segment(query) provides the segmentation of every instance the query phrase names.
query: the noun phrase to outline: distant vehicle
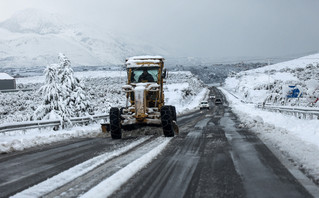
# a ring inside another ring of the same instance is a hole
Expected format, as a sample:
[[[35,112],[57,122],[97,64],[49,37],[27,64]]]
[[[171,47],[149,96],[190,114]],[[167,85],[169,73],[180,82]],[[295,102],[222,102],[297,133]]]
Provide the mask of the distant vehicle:
[[[222,104],[222,100],[218,98],[215,99],[215,104]]]
[[[200,109],[209,109],[209,106],[208,101],[201,101],[200,105]]]
[[[209,98],[211,99],[215,99],[215,96],[214,95],[210,95]]]

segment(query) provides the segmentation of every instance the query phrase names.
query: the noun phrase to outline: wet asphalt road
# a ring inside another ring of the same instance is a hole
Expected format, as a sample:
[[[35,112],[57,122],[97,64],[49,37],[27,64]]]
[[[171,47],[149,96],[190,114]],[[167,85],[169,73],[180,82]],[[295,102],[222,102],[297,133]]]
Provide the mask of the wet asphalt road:
[[[45,180],[55,175],[94,157],[111,150],[114,150],[132,142],[136,139],[132,138],[126,139],[123,141],[112,141],[111,138],[86,138],[84,139],[76,139],[37,148],[31,149],[21,152],[17,152],[9,154],[4,154],[0,155],[0,197],[8,197]]]
[[[201,197],[246,197],[251,198],[262,197],[312,197],[299,183],[259,139],[255,135],[245,128],[238,128],[240,122],[232,112],[222,94],[216,89],[212,89],[212,93],[223,100],[223,105],[214,105],[211,101],[211,109],[197,112],[178,118],[178,123],[180,127],[180,134],[171,140],[170,144],[154,161],[132,178],[118,191],[110,197]],[[7,197],[40,182],[82,162],[107,151],[116,149],[135,141],[134,137],[120,140],[113,140],[109,138],[91,138],[87,139],[74,140],[19,152],[0,156],[0,197]]]
[[[184,117],[178,121],[180,126],[180,135],[172,140],[167,148],[157,159],[131,179],[116,193],[111,197],[161,197],[165,198],[174,197],[246,197],[252,198],[287,197],[298,197],[303,198],[308,197],[312,197],[289,172],[260,140],[252,133],[246,129],[237,127],[240,123],[236,117],[228,106],[226,101],[218,90],[214,89],[211,91],[225,102],[223,105],[212,105],[210,110],[205,110],[188,117]]]

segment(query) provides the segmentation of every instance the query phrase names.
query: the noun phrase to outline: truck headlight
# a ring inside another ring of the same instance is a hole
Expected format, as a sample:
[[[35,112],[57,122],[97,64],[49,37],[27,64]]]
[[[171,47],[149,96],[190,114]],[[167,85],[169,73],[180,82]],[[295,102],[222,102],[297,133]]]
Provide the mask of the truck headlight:
[[[134,88],[130,85],[125,85],[123,86],[122,87],[123,91],[127,92],[125,93],[133,92],[134,90]]]

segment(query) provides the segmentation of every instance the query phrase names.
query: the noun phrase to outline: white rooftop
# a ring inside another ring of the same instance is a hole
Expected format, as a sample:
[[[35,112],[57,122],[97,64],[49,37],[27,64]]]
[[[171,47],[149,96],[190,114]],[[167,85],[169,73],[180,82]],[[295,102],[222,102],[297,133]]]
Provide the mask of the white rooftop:
[[[6,73],[0,73],[0,80],[2,80],[15,79],[12,77]]]

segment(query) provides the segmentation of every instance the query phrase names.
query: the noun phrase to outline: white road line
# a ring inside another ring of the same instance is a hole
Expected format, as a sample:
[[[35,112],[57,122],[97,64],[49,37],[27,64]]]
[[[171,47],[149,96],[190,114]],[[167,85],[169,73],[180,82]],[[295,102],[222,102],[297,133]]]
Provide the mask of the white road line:
[[[147,137],[144,137],[122,148],[117,149],[117,150],[100,155],[84,162],[58,174],[44,181],[29,188],[14,195],[11,197],[17,198],[21,197],[25,198],[32,197],[41,197],[46,194],[53,191],[58,188],[70,182],[76,178],[90,171],[109,160],[122,154],[133,148],[138,145],[141,144],[151,138],[151,136]]]
[[[139,158],[134,161],[114,174],[110,177],[103,181],[81,196],[83,198],[92,198],[90,197],[99,198],[103,198],[108,197],[114,193],[117,190],[139,171],[143,168],[149,163],[165,148],[172,138],[160,138],[162,139],[162,143],[155,148],[150,151],[146,154]]]

